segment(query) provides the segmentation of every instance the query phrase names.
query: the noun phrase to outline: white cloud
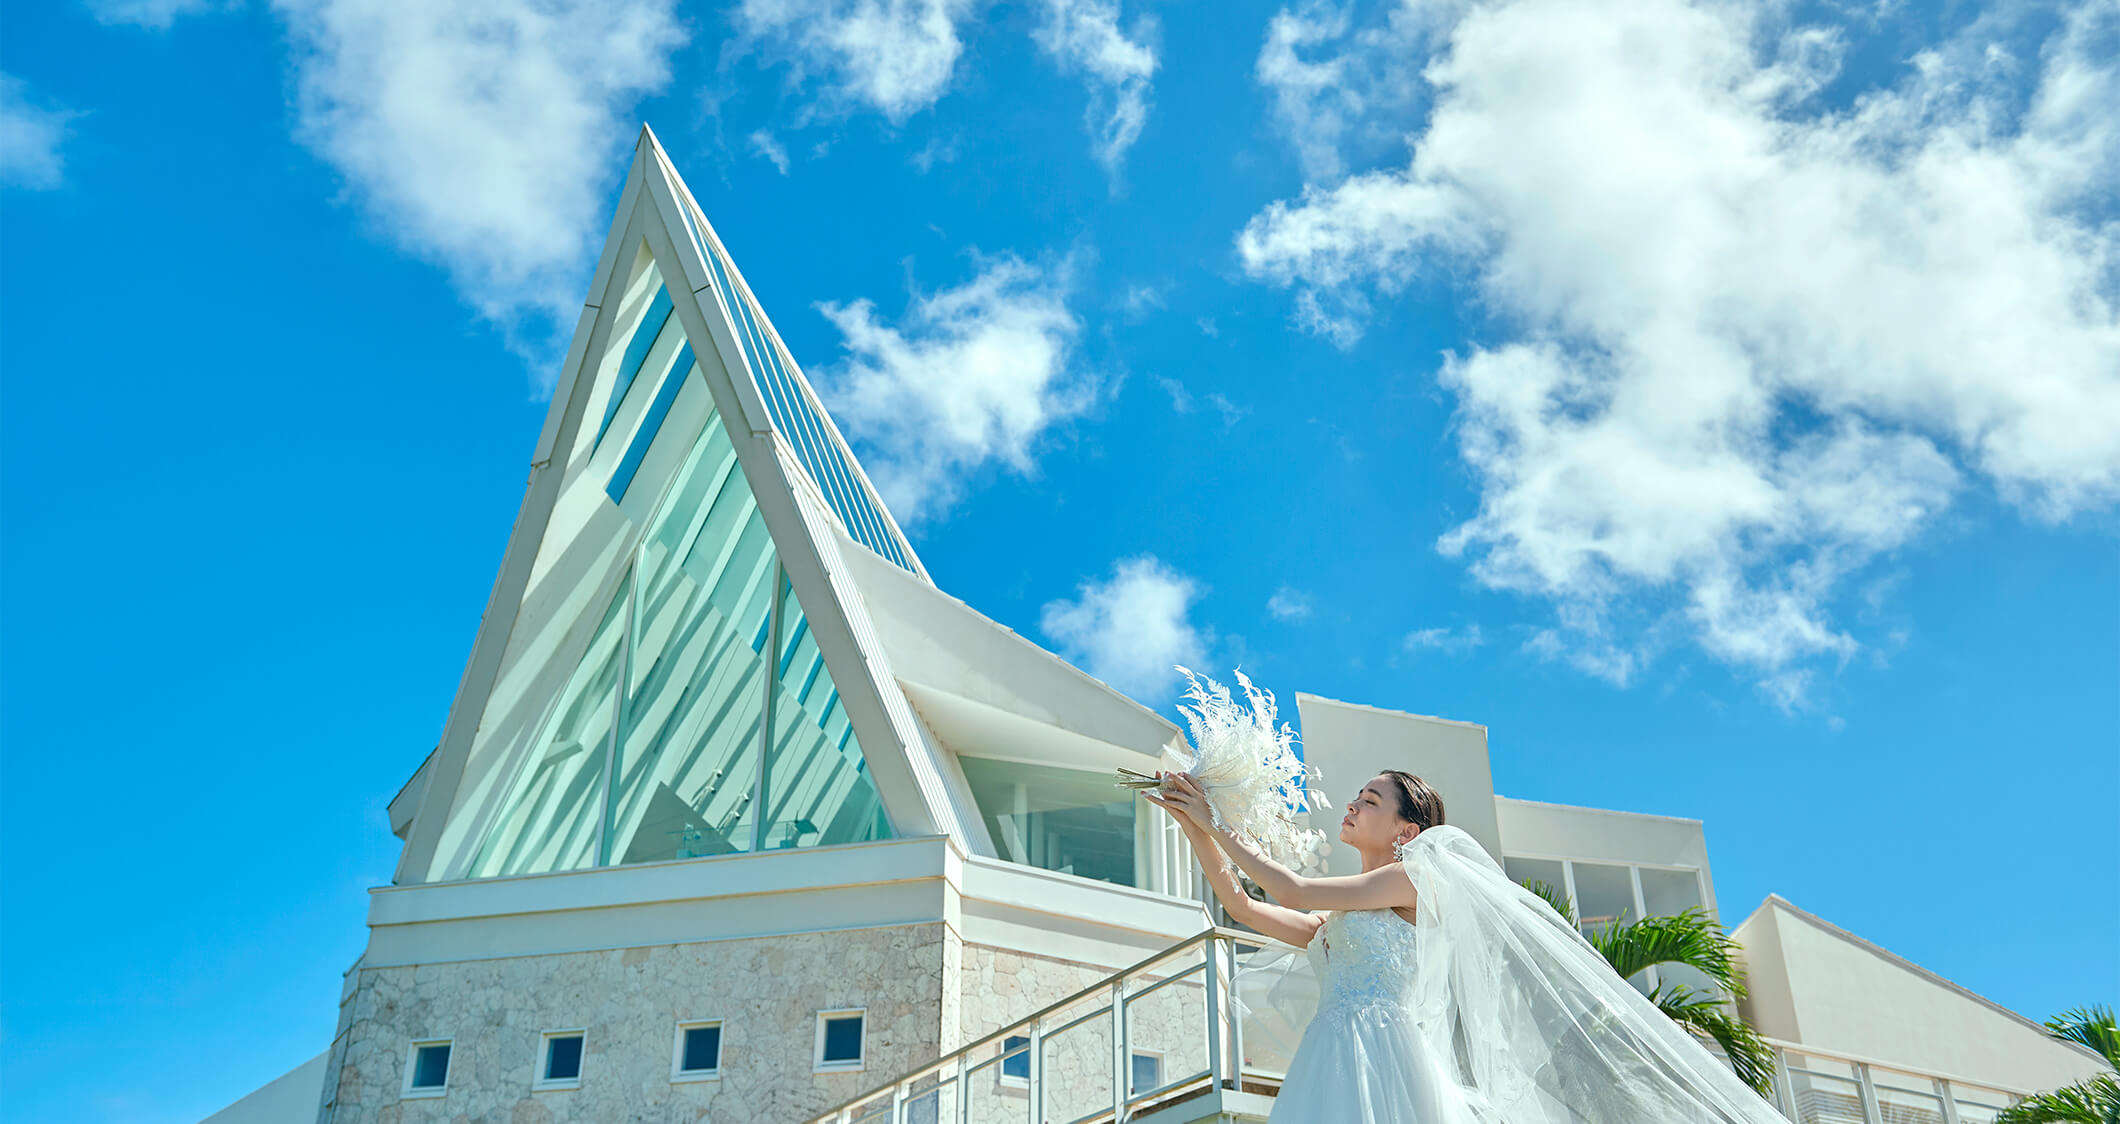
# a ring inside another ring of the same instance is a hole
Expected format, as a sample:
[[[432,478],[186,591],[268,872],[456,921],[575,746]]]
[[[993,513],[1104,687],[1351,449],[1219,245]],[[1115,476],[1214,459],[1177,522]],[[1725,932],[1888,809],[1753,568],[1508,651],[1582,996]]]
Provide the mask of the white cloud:
[[[61,148],[69,131],[69,123],[78,113],[61,108],[34,104],[24,82],[10,75],[0,74],[0,185],[40,190],[54,189],[65,183],[64,164]]]
[[[1211,392],[1197,400],[1183,382],[1167,376],[1157,376],[1157,382],[1172,400],[1173,409],[1180,414],[1191,414],[1203,405],[1220,415],[1225,429],[1232,428],[1251,412],[1249,407],[1240,406],[1219,391]]]
[[[1274,93],[1276,121],[1296,150],[1306,175],[1314,180],[1335,178],[1343,169],[1345,146],[1364,149],[1395,141],[1401,134],[1393,118],[1413,106],[1421,90],[1418,66],[1409,65],[1409,56],[1425,47],[1439,31],[1445,31],[1463,5],[1457,0],[1399,0],[1381,24],[1356,28],[1350,4],[1307,0],[1298,6],[1280,11],[1271,22],[1255,66],[1255,78]]]
[[[1175,665],[1200,666],[1206,663],[1207,635],[1189,619],[1192,607],[1205,590],[1198,583],[1152,556],[1145,555],[1118,561],[1109,580],[1082,582],[1075,600],[1055,600],[1043,606],[1040,626],[1062,655],[1105,683],[1152,704],[1171,697],[1176,687]]]
[[[1284,585],[1276,590],[1267,603],[1268,613],[1277,620],[1298,621],[1308,619],[1313,611],[1312,600],[1308,594]]]
[[[818,73],[836,98],[868,104],[897,124],[935,103],[945,93],[963,48],[957,26],[975,7],[974,0],[743,0],[735,14],[739,27],[749,37],[771,45],[791,59],[798,82]]]
[[[817,382],[837,420],[867,449],[864,461],[897,517],[909,523],[940,514],[960,496],[967,475],[995,460],[1021,473],[1033,469],[1032,448],[1054,425],[1089,410],[1101,392],[1099,381],[1073,366],[1080,323],[1067,305],[1071,265],[1044,268],[1006,256],[986,263],[978,276],[958,287],[916,297],[897,326],[880,323],[869,300],[819,306],[844,336],[849,357],[817,372]]]
[[[1057,61],[1063,71],[1083,75],[1090,97],[1086,118],[1095,157],[1116,178],[1126,152],[1137,140],[1148,116],[1150,81],[1159,63],[1154,48],[1147,43],[1153,25],[1138,20],[1131,39],[1118,28],[1119,6],[1116,0],[1043,0],[1044,18],[1033,34],[1040,47]]]
[[[87,5],[92,15],[100,22],[106,25],[128,24],[158,30],[168,29],[178,16],[207,10],[211,5],[210,0],[88,0]]]
[[[1458,653],[1482,646],[1485,642],[1480,626],[1476,622],[1458,631],[1447,627],[1435,627],[1417,630],[1408,634],[1402,642],[1402,649],[1407,652],[1437,651],[1447,653]]]
[[[1984,41],[1919,53],[1907,79],[1834,111],[1810,100],[1837,66],[1838,36],[1812,28],[1768,38],[1754,6],[1674,0],[1495,0],[1473,6],[1424,68],[1434,105],[1405,168],[1365,173],[1265,208],[1237,239],[1246,271],[1297,293],[1299,320],[1344,341],[1419,275],[1472,277],[1500,338],[1447,357],[1440,378],[1457,395],[1460,446],[1482,492],[1479,513],[1441,540],[1487,584],[1552,599],[1561,621],[1531,647],[1624,682],[1651,653],[1616,630],[1621,619],[1679,620],[1713,656],[1756,672],[1770,698],[1795,706],[1812,666],[1845,660],[1858,642],[1833,621],[1844,578],[1918,535],[1972,481],[2039,517],[2057,520],[2120,497],[2120,226],[2109,218],[2120,181],[2120,2],[2100,0],[2072,10],[2033,63],[2004,67]]]
[[[1164,309],[1167,303],[1161,292],[1154,286],[1139,285],[1127,287],[1120,303],[1127,319],[1134,322],[1144,319],[1150,312]]]
[[[669,0],[474,0],[447,4],[399,3],[394,0],[274,0],[291,29],[297,84],[298,136],[344,176],[350,193],[392,242],[444,266],[464,296],[534,355],[551,350],[522,337],[571,329],[608,215],[608,188],[619,176],[636,125],[628,113],[639,98],[668,82],[670,54],[686,39]]]
[[[767,130],[757,130],[750,134],[749,139],[752,150],[773,164],[783,177],[789,173],[790,163],[786,149]]]

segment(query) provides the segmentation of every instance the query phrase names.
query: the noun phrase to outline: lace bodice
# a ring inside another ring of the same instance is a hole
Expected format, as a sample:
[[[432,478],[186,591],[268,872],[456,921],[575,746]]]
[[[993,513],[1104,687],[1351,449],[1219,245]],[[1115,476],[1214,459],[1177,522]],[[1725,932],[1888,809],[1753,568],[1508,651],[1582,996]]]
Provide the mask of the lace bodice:
[[[1407,1001],[1413,986],[1416,967],[1416,928],[1394,912],[1387,909],[1331,913],[1308,950],[1314,971],[1323,982],[1318,1014],[1341,1008],[1357,1008],[1374,1004],[1401,1005]]]

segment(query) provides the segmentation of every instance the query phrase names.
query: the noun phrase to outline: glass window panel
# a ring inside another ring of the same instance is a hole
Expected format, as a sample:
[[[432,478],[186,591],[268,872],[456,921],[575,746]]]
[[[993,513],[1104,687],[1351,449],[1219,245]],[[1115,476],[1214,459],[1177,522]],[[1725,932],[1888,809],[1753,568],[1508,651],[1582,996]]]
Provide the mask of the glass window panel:
[[[1136,801],[1129,791],[1113,788],[1108,774],[967,757],[960,759],[973,796],[1002,857],[1017,863],[1123,885],[1136,885],[1135,832]]]
[[[1027,1036],[1010,1035],[1004,1039],[1004,1055],[1001,1065],[1001,1073],[1004,1078],[1027,1080],[1029,1076],[1030,1065],[1029,1040]]]
[[[672,314],[673,306],[666,287],[658,283],[655,295],[646,313],[635,329],[617,370],[616,380],[592,449],[599,445],[635,380],[651,349]]]
[[[891,827],[840,696],[791,585],[783,579],[779,617],[780,655],[776,676],[766,781],[764,849],[853,843],[892,838]]]
[[[1959,1124],[1991,1124],[2004,1111],[2011,1099],[2005,1094],[1983,1092],[1977,1095],[1978,1099],[1970,1100],[1960,1097],[1954,1101]]]
[[[615,502],[623,502],[629,488],[680,391],[696,364],[690,345],[686,343],[679,350],[669,371],[664,377],[633,438],[607,486],[607,492]]]
[[[549,716],[472,864],[470,876],[479,877],[577,869],[593,864],[607,754],[615,710],[630,583],[621,583],[576,670]]]
[[[1162,1084],[1161,1065],[1161,1058],[1153,1054],[1135,1053],[1131,1055],[1130,1093],[1140,1093],[1157,1088]]]
[[[719,1051],[722,1029],[718,1026],[688,1027],[684,1033],[682,1069],[687,1072],[705,1072],[719,1069]]]
[[[636,561],[637,592],[607,851],[611,862],[634,863],[752,850],[757,756],[767,668],[763,641],[777,556],[719,417],[711,416],[648,524]]]
[[[446,1084],[451,1046],[446,1044],[422,1045],[416,1051],[412,1087],[418,1089],[440,1088]]]
[[[862,1057],[862,1041],[863,1017],[859,1015],[828,1017],[825,1022],[823,1052],[823,1061],[827,1063],[860,1061]]]
[[[1697,870],[1666,870],[1644,867],[1639,870],[1644,907],[1648,916],[1673,916],[1691,909],[1702,909],[1705,904],[1701,890],[1701,881]]]
[[[1800,1124],[1865,1124],[1866,1118],[1862,1105],[1859,1085],[1855,1080],[1828,1076],[1803,1070],[1791,1069],[1788,1076],[1795,1103],[1795,1120]]]
[[[1945,1124],[1943,1103],[1935,1088],[1933,1080],[1921,1076],[1872,1067],[1871,1078],[1880,1118],[1886,1124]]]
[[[1543,883],[1565,898],[1566,886],[1562,863],[1557,860],[1505,857],[1504,863],[1507,876],[1519,885],[1526,884]]]
[[[583,1037],[579,1035],[554,1036],[547,1040],[547,1056],[543,1077],[549,1081],[573,1080],[580,1077],[583,1046]]]
[[[1573,863],[1575,898],[1580,924],[1586,933],[1594,932],[1612,924],[1629,922],[1637,919],[1635,915],[1632,875],[1630,867],[1577,861]]]

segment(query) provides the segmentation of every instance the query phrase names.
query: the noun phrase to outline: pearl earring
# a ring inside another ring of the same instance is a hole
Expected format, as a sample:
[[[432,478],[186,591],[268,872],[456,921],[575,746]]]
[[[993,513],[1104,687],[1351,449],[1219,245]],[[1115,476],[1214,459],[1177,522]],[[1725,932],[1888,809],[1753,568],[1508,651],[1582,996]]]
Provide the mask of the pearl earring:
[[[1394,849],[1397,860],[1403,863],[1409,858],[1414,844],[1414,840],[1400,840],[1395,842]]]

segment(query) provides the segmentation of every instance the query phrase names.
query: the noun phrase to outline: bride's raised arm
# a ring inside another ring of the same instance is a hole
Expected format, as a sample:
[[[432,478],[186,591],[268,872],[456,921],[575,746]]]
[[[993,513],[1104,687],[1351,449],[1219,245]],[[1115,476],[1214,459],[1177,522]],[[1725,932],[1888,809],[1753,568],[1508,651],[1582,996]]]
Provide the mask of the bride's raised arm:
[[[1232,868],[1209,831],[1183,811],[1178,805],[1153,793],[1144,793],[1150,801],[1164,807],[1178,823],[1199,860],[1214,894],[1234,920],[1268,936],[1298,947],[1307,947],[1323,923],[1323,916],[1251,898],[1237,882]]]
[[[1417,898],[1414,886],[1398,863],[1390,861],[1358,875],[1317,877],[1300,876],[1227,830],[1214,827],[1206,795],[1190,777],[1182,773],[1165,773],[1167,789],[1145,794],[1147,798],[1171,811],[1185,827],[1189,838],[1198,831],[1210,846],[1217,845],[1278,904],[1291,912],[1318,910],[1360,910],[1415,907]],[[1202,851],[1203,865],[1215,866]]]

